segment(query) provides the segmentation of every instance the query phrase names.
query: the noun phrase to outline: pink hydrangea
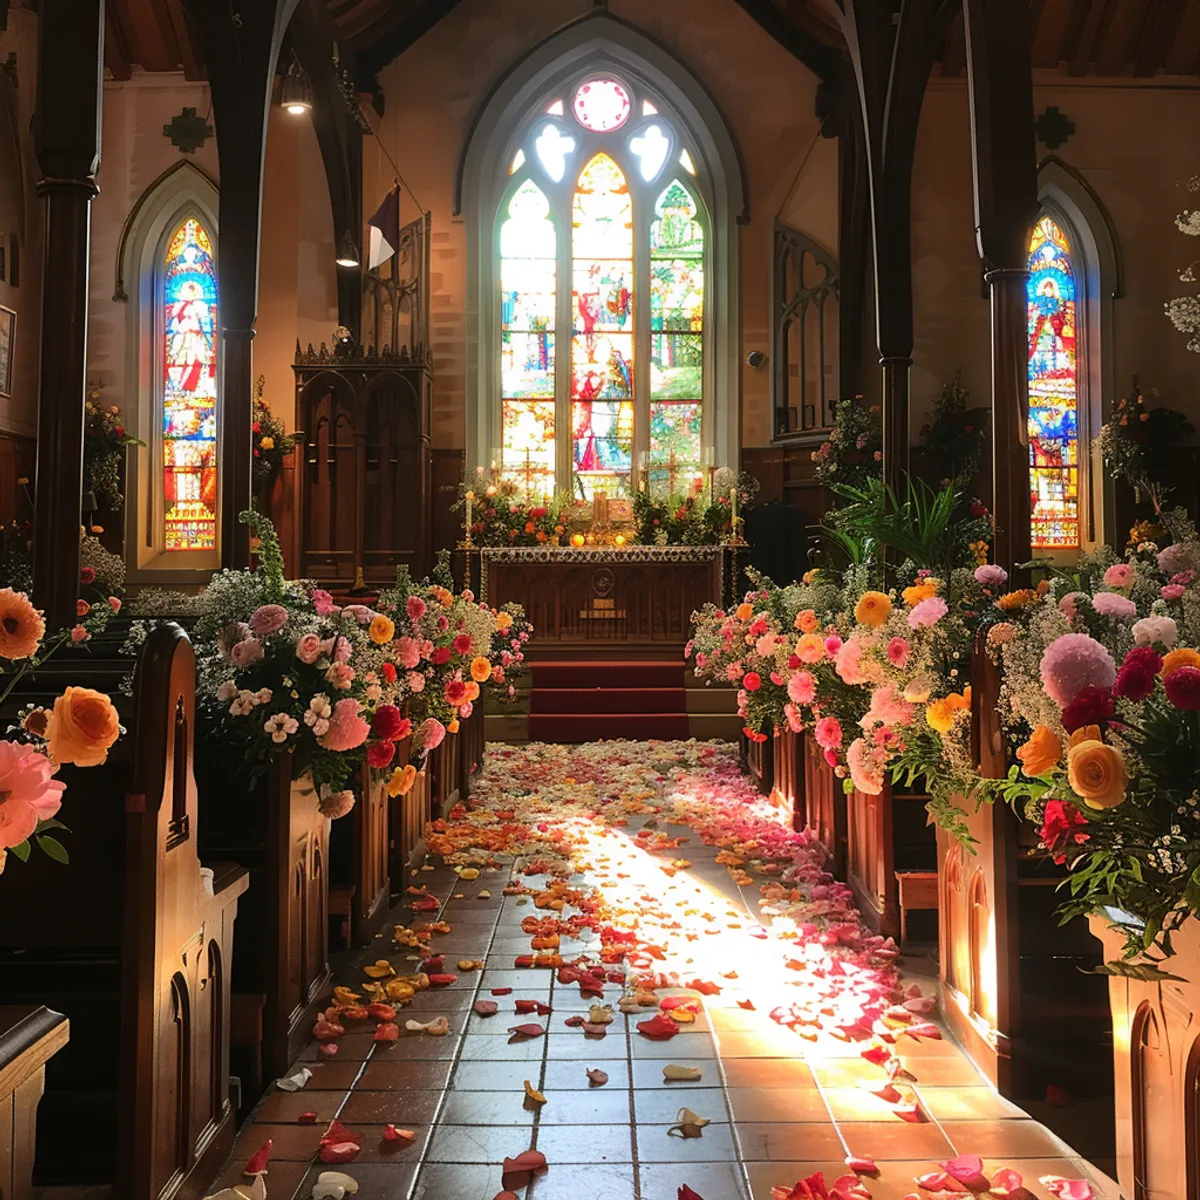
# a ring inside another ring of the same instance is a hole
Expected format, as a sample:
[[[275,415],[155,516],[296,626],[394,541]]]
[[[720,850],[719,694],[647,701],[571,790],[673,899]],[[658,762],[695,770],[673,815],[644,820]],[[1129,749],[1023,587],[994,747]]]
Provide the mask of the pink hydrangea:
[[[39,822],[54,817],[60,807],[65,784],[52,778],[56,769],[46,756],[30,746],[0,740],[0,851],[23,843],[34,833]]]
[[[331,751],[342,752],[355,749],[364,743],[370,731],[370,724],[361,716],[361,704],[353,698],[345,698],[336,702],[329,720],[329,729],[319,740],[324,748]]]
[[[813,733],[818,745],[827,750],[835,750],[842,745],[843,733],[839,721],[833,717],[824,717],[816,722]]]
[[[1196,567],[1193,558],[1193,549],[1190,545],[1178,543],[1167,547],[1160,551],[1157,556],[1157,565],[1163,573],[1170,575]]]
[[[1040,663],[1040,676],[1047,694],[1061,707],[1066,707],[1084,687],[1093,686],[1110,690],[1116,678],[1116,667],[1111,655],[1101,643],[1083,633],[1069,633],[1059,637],[1046,648]]]
[[[875,756],[861,737],[853,741],[847,751],[847,764],[852,782],[857,790],[867,795],[877,795],[882,792],[884,782],[882,768]]]
[[[813,677],[808,671],[802,670],[792,675],[788,682],[787,689],[790,699],[796,704],[809,704],[814,700],[816,692],[816,685]]]
[[[1117,592],[1101,592],[1094,595],[1092,603],[1096,612],[1112,621],[1131,623],[1136,619],[1137,611],[1135,603],[1127,597]]]
[[[890,640],[886,648],[886,655],[889,663],[898,668],[903,668],[907,662],[910,650],[909,644],[904,638],[896,636]]]
[[[401,667],[410,670],[416,667],[420,661],[420,644],[412,637],[406,635],[394,640],[393,647],[397,661]]]
[[[283,628],[288,619],[288,610],[280,604],[268,604],[259,607],[250,615],[248,623],[251,630],[257,637],[265,637]]]
[[[932,596],[921,601],[910,610],[907,620],[913,630],[934,625],[948,613],[948,607],[944,599],[937,596]]]
[[[1107,568],[1104,573],[1103,579],[1106,586],[1121,589],[1131,586],[1136,576],[1136,571],[1131,565],[1124,563],[1116,563]]]

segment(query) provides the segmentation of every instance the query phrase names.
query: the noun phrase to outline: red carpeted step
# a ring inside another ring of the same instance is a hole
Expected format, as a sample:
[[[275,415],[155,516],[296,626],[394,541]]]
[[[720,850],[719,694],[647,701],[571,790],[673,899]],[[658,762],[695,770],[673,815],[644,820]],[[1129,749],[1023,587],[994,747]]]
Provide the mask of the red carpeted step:
[[[538,662],[532,663],[532,684],[534,689],[597,688],[683,688],[685,665],[682,660],[662,661],[601,661],[573,660],[569,661]]]
[[[686,710],[686,694],[684,689],[675,687],[621,688],[551,688],[535,687],[531,694],[531,712],[535,714],[563,714],[582,713],[605,714],[654,713],[678,713]]]
[[[534,714],[529,717],[529,740],[563,743],[576,743],[604,739],[620,738],[633,740],[658,739],[662,740],[685,739],[689,736],[688,718],[686,713],[570,714]]]

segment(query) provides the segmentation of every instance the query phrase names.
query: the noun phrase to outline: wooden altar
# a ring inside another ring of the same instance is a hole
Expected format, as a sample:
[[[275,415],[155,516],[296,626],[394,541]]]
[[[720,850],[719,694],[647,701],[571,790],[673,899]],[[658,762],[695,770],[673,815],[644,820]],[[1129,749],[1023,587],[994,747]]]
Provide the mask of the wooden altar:
[[[598,650],[625,656],[680,654],[690,635],[692,613],[707,602],[728,603],[736,581],[736,548],[713,546],[542,547],[484,548],[478,553],[479,594],[490,606],[519,602],[534,625],[536,644],[531,643],[531,657],[582,651],[595,658]]]

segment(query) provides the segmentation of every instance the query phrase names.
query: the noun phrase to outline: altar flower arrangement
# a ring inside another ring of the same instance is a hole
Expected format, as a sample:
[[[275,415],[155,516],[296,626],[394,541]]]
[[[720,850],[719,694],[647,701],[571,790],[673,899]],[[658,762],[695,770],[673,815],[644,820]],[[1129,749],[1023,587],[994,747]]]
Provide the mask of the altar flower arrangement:
[[[471,541],[476,546],[487,547],[560,545],[567,530],[565,515],[568,505],[564,497],[557,495],[547,498],[532,496],[517,480],[496,476],[492,482],[486,482],[483,477],[462,482],[459,488],[459,497],[453,508],[465,517],[469,500],[471,519]]]
[[[295,439],[287,433],[283,421],[274,414],[264,397],[265,377],[260,375],[255,382],[251,431],[252,435],[252,470],[254,481],[261,486],[270,485],[280,473],[284,458],[294,449]]]
[[[50,707],[25,706],[0,742],[0,875],[4,870],[9,851],[22,862],[28,861],[34,846],[57,861],[67,863],[69,854],[54,832],[68,828],[57,819],[67,785],[55,777],[63,763],[85,768],[103,764],[122,731],[115,705],[106,694],[89,688],[68,686]],[[0,587],[0,704],[4,703],[24,677],[61,650],[68,653],[102,630],[119,605],[119,600],[77,601],[77,624],[47,637],[44,617],[25,593]],[[85,567],[81,575],[81,589],[92,595],[97,594],[95,571]]]

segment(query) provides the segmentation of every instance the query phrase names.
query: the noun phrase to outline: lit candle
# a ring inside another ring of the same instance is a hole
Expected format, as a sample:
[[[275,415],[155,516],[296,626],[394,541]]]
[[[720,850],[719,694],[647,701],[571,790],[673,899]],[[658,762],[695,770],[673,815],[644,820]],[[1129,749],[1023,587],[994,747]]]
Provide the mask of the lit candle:
[[[617,533],[614,538],[614,545],[619,548],[624,546],[626,540],[623,534]]]
[[[738,534],[738,490],[736,485],[730,489],[731,523],[731,535],[734,540],[737,540]]]
[[[465,542],[470,545],[472,536],[473,514],[473,507],[474,495],[473,491],[467,491],[465,499]]]

